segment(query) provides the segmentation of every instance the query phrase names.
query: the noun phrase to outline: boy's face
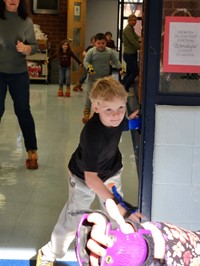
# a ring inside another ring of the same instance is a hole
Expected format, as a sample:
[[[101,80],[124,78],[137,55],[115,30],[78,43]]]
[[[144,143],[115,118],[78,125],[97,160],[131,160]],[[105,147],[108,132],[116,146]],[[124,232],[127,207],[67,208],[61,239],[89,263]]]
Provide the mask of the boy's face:
[[[109,34],[106,35],[107,40],[111,40],[112,38],[113,37]]]
[[[91,44],[93,46],[95,46],[95,39],[92,39]]]
[[[102,39],[103,40],[96,40],[95,45],[97,49],[97,50],[102,51],[104,51],[106,47],[106,40]]]
[[[125,115],[126,111],[126,100],[119,99],[118,97],[115,97],[111,100],[113,101],[98,101],[98,103],[93,103],[93,108],[96,113],[99,113],[99,116],[101,121],[105,126],[110,127],[117,127],[122,121]]]

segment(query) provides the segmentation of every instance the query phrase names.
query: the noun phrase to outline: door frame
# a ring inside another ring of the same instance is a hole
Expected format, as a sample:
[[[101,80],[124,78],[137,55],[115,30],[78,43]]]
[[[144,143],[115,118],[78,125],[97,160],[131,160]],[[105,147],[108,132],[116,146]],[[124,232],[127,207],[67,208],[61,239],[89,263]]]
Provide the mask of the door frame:
[[[68,0],[67,3],[67,38],[72,40],[70,45],[74,54],[75,54],[82,62],[83,58],[82,54],[85,49],[85,35],[86,31],[85,27],[86,23],[86,0]],[[79,81],[81,76],[83,73],[83,68],[80,67],[75,60],[72,59],[71,66],[71,82],[72,84]]]

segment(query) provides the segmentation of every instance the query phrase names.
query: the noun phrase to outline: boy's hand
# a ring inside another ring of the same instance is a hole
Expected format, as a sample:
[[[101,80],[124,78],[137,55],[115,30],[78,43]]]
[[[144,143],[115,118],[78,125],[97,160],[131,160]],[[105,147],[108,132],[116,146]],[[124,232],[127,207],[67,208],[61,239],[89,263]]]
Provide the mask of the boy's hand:
[[[129,120],[138,118],[139,114],[139,109],[137,109],[137,110],[130,114],[128,118]]]
[[[87,73],[91,75],[95,74],[95,72],[93,66],[90,64],[89,64],[87,69]]]
[[[140,222],[140,219],[145,217],[139,212],[138,211],[137,207],[132,206],[131,204],[125,201],[124,200],[118,192],[115,186],[116,185],[111,184],[111,189],[114,196],[113,200],[117,205],[119,211],[122,216],[126,219],[126,218],[130,218],[135,221]]]
[[[123,67],[119,69],[119,73],[121,76],[125,76],[126,74],[126,72],[124,66],[121,66]]]

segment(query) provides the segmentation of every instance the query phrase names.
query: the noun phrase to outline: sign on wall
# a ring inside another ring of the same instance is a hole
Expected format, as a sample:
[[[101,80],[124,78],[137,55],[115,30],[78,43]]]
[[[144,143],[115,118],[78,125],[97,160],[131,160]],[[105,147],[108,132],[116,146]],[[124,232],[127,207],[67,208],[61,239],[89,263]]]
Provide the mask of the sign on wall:
[[[164,44],[163,63],[163,72],[191,73],[200,73],[200,18],[184,17],[166,17],[165,20]]]

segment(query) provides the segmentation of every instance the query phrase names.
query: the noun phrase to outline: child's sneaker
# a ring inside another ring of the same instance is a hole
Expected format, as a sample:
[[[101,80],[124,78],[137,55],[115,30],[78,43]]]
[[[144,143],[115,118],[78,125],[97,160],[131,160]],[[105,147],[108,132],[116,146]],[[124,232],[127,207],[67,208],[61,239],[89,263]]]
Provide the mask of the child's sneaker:
[[[57,93],[58,98],[59,97],[63,97],[64,96],[63,91],[63,89],[59,89]]]
[[[55,266],[55,263],[51,261],[43,260],[42,259],[43,253],[42,255],[42,251],[41,248],[38,252],[36,266]]]
[[[70,97],[70,87],[68,85],[66,88],[65,97]]]
[[[81,83],[77,82],[73,87],[73,91],[78,92],[82,92],[83,91]]]
[[[90,111],[91,111],[89,107],[85,107],[84,112],[83,110],[84,117],[83,115],[82,121],[84,124],[87,123],[88,119],[89,121],[90,115]]]
[[[37,151],[33,150],[29,150],[28,153],[28,159],[26,159],[26,165],[27,169],[38,169],[38,161],[37,163],[38,158]]]
[[[72,89],[76,92],[82,92],[83,91],[82,87],[77,87],[76,89]]]
[[[90,114],[84,114],[84,118],[83,116],[82,121],[85,125],[87,123],[90,117]]]

